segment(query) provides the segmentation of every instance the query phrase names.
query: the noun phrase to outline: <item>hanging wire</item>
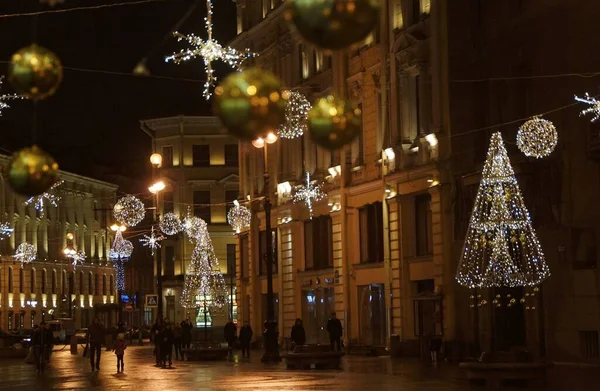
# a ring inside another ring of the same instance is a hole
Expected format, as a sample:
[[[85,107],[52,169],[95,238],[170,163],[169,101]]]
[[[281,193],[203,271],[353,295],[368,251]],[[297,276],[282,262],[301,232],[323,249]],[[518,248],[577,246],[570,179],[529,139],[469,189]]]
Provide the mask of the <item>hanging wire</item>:
[[[123,6],[137,5],[151,3],[173,1],[171,0],[135,0],[137,1],[121,2],[119,3],[105,4],[93,6],[84,6],[61,9],[40,11],[24,13],[0,14],[0,19],[19,17],[34,16],[49,14],[66,13],[75,11],[108,8]]]

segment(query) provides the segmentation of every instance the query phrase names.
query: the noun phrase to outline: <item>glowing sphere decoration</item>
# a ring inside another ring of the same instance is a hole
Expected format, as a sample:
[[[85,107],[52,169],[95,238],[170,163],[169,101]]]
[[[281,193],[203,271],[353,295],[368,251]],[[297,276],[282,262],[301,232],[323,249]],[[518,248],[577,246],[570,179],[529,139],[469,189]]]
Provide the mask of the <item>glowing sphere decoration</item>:
[[[519,128],[517,135],[517,145],[520,151],[529,157],[542,158],[549,156],[554,150],[558,142],[558,134],[556,129],[552,122],[538,117],[535,117],[527,121]]]
[[[58,165],[53,157],[36,146],[24,148],[14,153],[7,167],[7,175],[11,188],[17,193],[29,197],[40,195],[50,189],[58,180]]]
[[[311,108],[311,105],[303,94],[296,91],[291,91],[289,96],[287,108],[286,107],[285,122],[278,128],[278,135],[283,138],[292,139],[297,138],[302,136],[306,130],[307,126],[307,119],[308,113]]]
[[[289,93],[284,93],[279,81],[271,72],[257,68],[252,68],[245,71],[231,74],[215,89],[214,111],[231,134],[241,139],[250,140],[265,136],[279,127],[285,120],[285,114]]]
[[[236,200],[233,206],[227,214],[227,221],[232,227],[236,233],[240,233],[242,229],[249,228],[251,223],[251,212],[247,207],[240,205]]]
[[[34,245],[24,242],[19,245],[13,257],[15,260],[24,264],[30,263],[34,261],[37,257],[37,251]]]
[[[36,100],[42,100],[54,94],[62,80],[63,74],[63,68],[60,59],[51,51],[42,47],[33,44],[18,51],[12,56],[8,71],[8,81],[16,92],[20,95]]]
[[[131,195],[127,195],[119,200],[115,205],[113,209],[113,217],[119,222],[129,227],[133,227],[140,223],[145,218],[145,207],[142,201]]]
[[[329,150],[334,150],[352,142],[354,138],[358,136],[362,130],[362,121],[361,110],[342,100],[337,99],[330,95],[324,98],[319,99],[308,113],[308,128],[311,139],[318,145]]]
[[[162,232],[167,235],[175,235],[182,231],[183,227],[181,222],[178,216],[171,212],[169,212],[164,214],[160,220],[159,227]]]
[[[302,38],[320,48],[334,50],[343,49],[365,40],[377,25],[380,11],[380,0],[291,0],[285,16],[287,20],[291,21]]]

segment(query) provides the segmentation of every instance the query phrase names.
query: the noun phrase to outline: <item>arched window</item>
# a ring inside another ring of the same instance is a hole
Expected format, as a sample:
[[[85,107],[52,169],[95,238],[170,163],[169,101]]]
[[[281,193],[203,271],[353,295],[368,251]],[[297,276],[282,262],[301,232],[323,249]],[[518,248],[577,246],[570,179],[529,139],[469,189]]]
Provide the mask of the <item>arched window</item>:
[[[75,272],[74,270],[71,274],[70,272],[69,281],[69,294],[71,295],[75,293],[76,291],[76,277]]]
[[[52,294],[56,294],[57,292],[57,273],[55,269],[53,269],[52,272],[52,277],[51,286],[52,290],[51,292]]]
[[[9,267],[8,272],[8,289],[9,293],[14,293],[13,278],[13,268],[11,267]]]
[[[30,292],[32,293],[36,293],[36,269],[34,268],[32,268],[30,272]]]
[[[103,295],[107,295],[107,285],[106,274],[103,274],[102,292]]]
[[[98,296],[100,295],[100,279],[99,274],[95,274],[95,280],[94,284],[95,290],[95,295]]]
[[[114,288],[114,276],[112,275],[109,276],[110,286],[110,294],[113,295],[115,291]]]
[[[80,271],[79,286],[79,294],[83,294],[84,292],[84,282],[85,284],[84,277],[84,272],[82,271]]]
[[[93,285],[93,273],[91,272],[89,272],[88,277],[88,295],[90,295],[94,294]]]
[[[65,270],[63,270],[62,273],[62,281],[61,294],[64,295],[67,293],[67,275]]]
[[[19,270],[19,291],[20,293],[24,293],[24,270],[22,266]]]
[[[42,273],[41,290],[42,293],[47,293],[47,273],[46,269],[42,269]]]

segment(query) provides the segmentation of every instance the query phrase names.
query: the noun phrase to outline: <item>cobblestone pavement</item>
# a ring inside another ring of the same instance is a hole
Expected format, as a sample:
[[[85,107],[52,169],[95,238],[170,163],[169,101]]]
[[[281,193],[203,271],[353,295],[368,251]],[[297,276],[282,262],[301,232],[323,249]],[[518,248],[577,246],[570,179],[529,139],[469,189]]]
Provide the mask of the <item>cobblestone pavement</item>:
[[[152,347],[133,346],[127,349],[125,357],[125,374],[116,375],[116,356],[111,352],[103,351],[100,372],[91,373],[88,360],[81,357],[69,354],[68,348],[63,351],[54,353],[50,366],[43,375],[36,375],[33,366],[25,364],[22,360],[0,360],[0,390],[24,389],[29,390],[133,390],[148,391],[189,390],[234,391],[256,390],[267,391],[303,390],[392,391],[452,391],[470,389],[456,365],[441,364],[438,369],[415,360],[365,357],[344,357],[342,370],[334,371],[287,371],[283,365],[265,366],[259,362],[259,352],[255,352],[252,361],[191,362],[175,361],[172,370],[153,367]],[[597,376],[599,371],[569,369],[568,373],[575,373],[569,381],[558,371],[549,389],[577,391],[590,389],[591,384],[598,385],[598,376],[594,380],[588,376]]]

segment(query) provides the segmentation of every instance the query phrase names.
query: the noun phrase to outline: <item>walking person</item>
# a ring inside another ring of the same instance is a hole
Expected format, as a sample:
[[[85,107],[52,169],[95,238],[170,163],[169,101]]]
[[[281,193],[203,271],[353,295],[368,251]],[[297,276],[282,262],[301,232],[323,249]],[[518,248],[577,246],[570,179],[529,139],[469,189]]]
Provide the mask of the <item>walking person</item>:
[[[305,345],[306,341],[306,337],[305,330],[303,326],[301,318],[297,318],[294,325],[291,330],[292,351],[296,346],[301,346]]]
[[[436,365],[438,361],[439,352],[440,352],[442,345],[442,339],[437,336],[432,336],[429,341],[429,345],[431,358],[433,364]]]
[[[332,312],[331,316],[327,323],[327,331],[329,334],[330,342],[330,346],[332,351],[341,351],[341,339],[343,330],[342,325],[339,319],[337,319],[335,312]]]
[[[160,351],[161,343],[162,324],[162,320],[159,316],[154,324],[151,329],[151,336],[153,339],[155,347],[154,350],[156,366],[159,367],[162,363]]]
[[[232,357],[235,340],[237,339],[237,328],[232,319],[230,317],[227,323],[224,328],[224,337],[228,344],[228,354],[230,358]]]
[[[113,349],[117,358],[117,374],[124,372],[124,353],[127,347],[127,343],[125,339],[125,333],[118,333],[117,337],[113,346]]]
[[[88,328],[88,340],[90,348],[90,364],[92,372],[95,370],[99,371],[100,367],[100,363],[102,346],[105,340],[105,329],[97,316],[92,323]]]
[[[190,348],[192,331],[193,326],[189,318],[186,318],[185,320],[181,322],[182,336],[182,342],[183,348],[188,349]]]
[[[173,330],[174,342],[174,346],[175,350],[176,360],[183,360],[182,345],[182,330],[180,325],[179,324],[175,324],[175,326]]]
[[[53,336],[48,324],[41,322],[40,326],[35,329],[32,339],[32,344],[34,351],[36,370],[39,373],[44,371],[44,366],[47,361],[48,353],[48,347],[51,346]]]
[[[240,329],[239,336],[240,343],[241,345],[242,357],[246,357],[249,358],[250,346],[253,334],[253,330],[250,326],[248,321],[244,321],[243,325]]]
[[[161,343],[160,352],[162,356],[161,362],[162,364],[162,368],[166,368],[167,362],[170,369],[172,366],[172,353],[174,340],[174,336],[172,328],[170,323],[166,323],[162,333],[161,334]]]

